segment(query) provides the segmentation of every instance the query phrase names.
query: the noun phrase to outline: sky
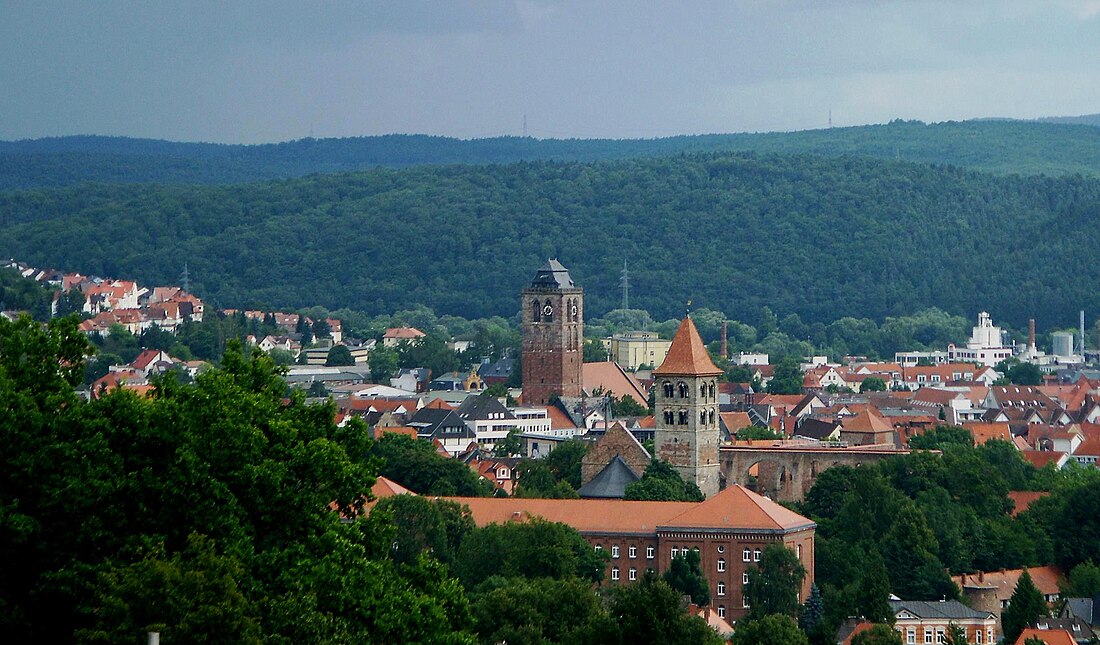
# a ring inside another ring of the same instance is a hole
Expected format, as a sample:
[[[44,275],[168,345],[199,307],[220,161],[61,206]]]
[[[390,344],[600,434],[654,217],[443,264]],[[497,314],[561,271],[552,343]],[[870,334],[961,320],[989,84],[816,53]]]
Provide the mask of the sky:
[[[987,117],[1027,118],[1100,113],[1100,0],[699,0],[690,2],[509,0],[395,0],[391,2],[160,1],[0,0],[0,140],[91,134],[234,143],[262,143],[302,138],[417,133],[473,138],[525,134],[540,138],[647,138],[683,134],[800,130],[914,119],[930,122]]]

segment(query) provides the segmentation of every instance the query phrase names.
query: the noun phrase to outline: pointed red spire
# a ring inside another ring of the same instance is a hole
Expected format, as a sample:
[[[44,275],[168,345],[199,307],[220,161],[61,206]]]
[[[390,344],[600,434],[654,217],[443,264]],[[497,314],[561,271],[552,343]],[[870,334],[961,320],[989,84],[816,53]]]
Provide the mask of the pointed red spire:
[[[712,361],[694,324],[690,317],[685,317],[678,329],[674,337],[668,353],[661,365],[651,373],[655,376],[672,375],[684,375],[715,376],[723,373]]]

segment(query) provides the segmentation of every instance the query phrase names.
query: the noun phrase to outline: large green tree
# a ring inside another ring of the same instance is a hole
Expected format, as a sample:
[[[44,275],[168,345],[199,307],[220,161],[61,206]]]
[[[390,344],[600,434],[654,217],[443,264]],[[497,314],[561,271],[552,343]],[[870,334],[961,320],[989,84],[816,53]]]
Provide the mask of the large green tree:
[[[761,617],[739,621],[732,640],[733,645],[808,645],[807,636],[799,628],[793,618],[784,614],[773,614]]]
[[[467,588],[472,589],[492,576],[537,578],[542,577],[560,579],[573,577],[596,583],[602,579],[607,558],[606,553],[596,550],[574,529],[564,524],[535,519],[527,522],[489,525],[475,529],[463,539],[455,565],[456,572]]]
[[[1025,570],[1021,575],[1010,599],[1001,616],[1003,634],[1005,642],[1015,642],[1028,624],[1043,616],[1049,615],[1049,610],[1041,593],[1035,585],[1028,571]]]
[[[694,482],[684,481],[678,472],[669,464],[663,460],[654,459],[647,467],[641,479],[628,485],[624,494],[625,500],[681,501],[703,501],[704,497]]]
[[[750,607],[749,618],[761,618],[770,614],[781,614],[796,618],[799,611],[799,595],[802,583],[807,573],[805,568],[792,550],[781,544],[771,544],[765,548],[758,565],[747,571],[748,581],[743,590],[745,600]]]
[[[710,601],[710,594],[707,580],[701,569],[701,556],[698,550],[692,549],[672,558],[669,568],[661,577],[669,586],[685,595],[690,596],[692,602],[697,605],[702,606],[708,605]]]

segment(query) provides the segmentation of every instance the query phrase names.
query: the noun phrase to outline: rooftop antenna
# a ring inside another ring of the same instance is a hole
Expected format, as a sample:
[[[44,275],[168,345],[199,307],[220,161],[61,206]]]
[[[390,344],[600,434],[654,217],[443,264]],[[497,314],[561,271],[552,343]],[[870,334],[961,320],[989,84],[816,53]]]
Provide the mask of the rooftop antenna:
[[[189,272],[187,263],[185,263],[180,279],[183,291],[190,293],[189,284]]]
[[[526,138],[528,137],[527,118],[526,112],[525,114],[524,112],[523,119],[523,137]]]
[[[828,123],[828,127],[831,129],[833,126],[832,113],[831,106],[829,109]]]
[[[621,308],[625,310],[629,308],[629,274],[627,266],[627,261],[624,259],[620,282],[623,290],[622,293],[622,301]]]

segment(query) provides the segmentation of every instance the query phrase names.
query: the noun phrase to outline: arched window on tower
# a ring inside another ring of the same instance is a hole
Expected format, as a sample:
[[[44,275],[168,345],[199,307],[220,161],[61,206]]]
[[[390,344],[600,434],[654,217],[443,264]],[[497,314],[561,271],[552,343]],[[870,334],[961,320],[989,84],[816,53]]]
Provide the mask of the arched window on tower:
[[[702,425],[706,425],[707,419],[707,414],[706,410],[701,410],[700,413],[700,424]]]
[[[705,383],[701,383],[700,386],[700,398],[705,400],[707,396],[707,384]]]
[[[672,425],[674,422],[674,412],[670,410],[664,410],[664,420],[666,425]]]
[[[686,383],[681,381],[678,385],[679,394],[680,398],[688,398],[689,394],[689,388]]]
[[[715,382],[712,381],[709,386],[709,395],[712,400],[714,400],[716,395],[716,387]]]
[[[709,421],[711,425],[715,425],[715,411],[712,407],[709,412]]]
[[[663,384],[664,396],[667,398],[672,398],[674,395],[674,387],[672,383],[666,380]]]
[[[541,307],[540,303],[537,299],[532,301],[531,305],[532,307],[532,318],[531,318],[533,322],[540,322],[541,318]]]
[[[679,425],[688,425],[688,411],[684,410],[679,410],[678,419]]]

